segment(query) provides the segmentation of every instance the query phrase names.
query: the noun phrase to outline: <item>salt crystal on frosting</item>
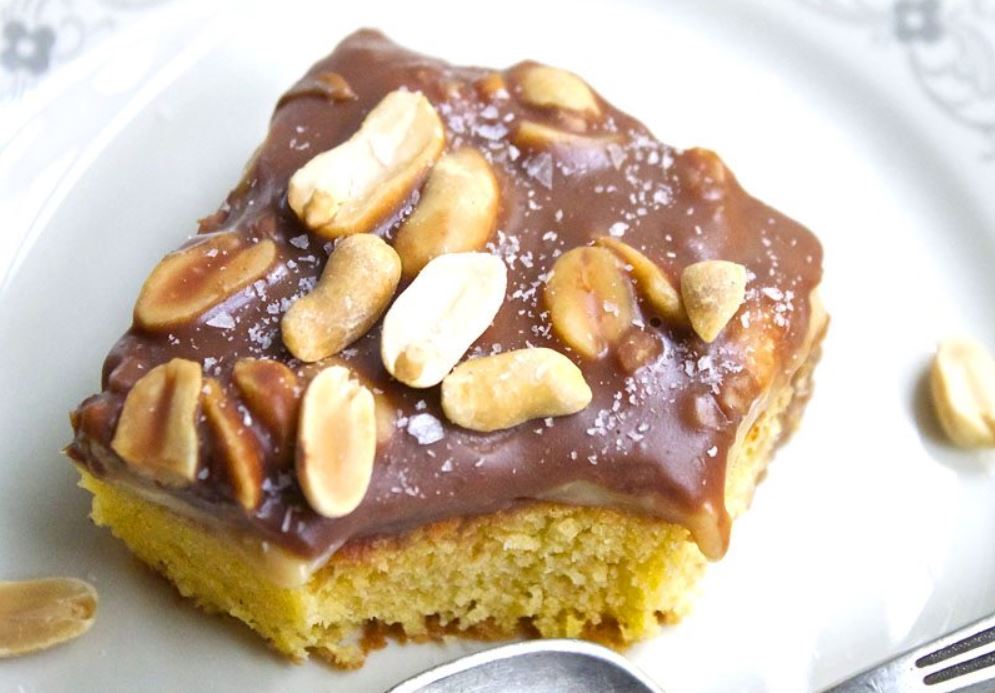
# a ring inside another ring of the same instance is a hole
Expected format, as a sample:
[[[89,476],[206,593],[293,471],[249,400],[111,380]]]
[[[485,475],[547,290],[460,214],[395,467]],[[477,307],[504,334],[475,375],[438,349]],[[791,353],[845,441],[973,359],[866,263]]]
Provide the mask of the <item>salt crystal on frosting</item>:
[[[508,129],[504,125],[498,124],[485,124],[477,127],[476,132],[482,137],[489,140],[500,140],[508,133]]]
[[[624,149],[619,145],[615,143],[611,143],[607,145],[606,149],[613,166],[616,170],[619,169],[627,157]]]
[[[439,441],[445,436],[441,422],[429,413],[422,413],[411,417],[407,423],[407,432],[411,435],[422,445],[429,445]]]
[[[629,225],[624,222],[614,222],[609,229],[609,234],[613,237],[622,237],[629,228]]]
[[[543,153],[526,160],[525,165],[526,173],[532,178],[548,189],[552,189],[553,167],[553,163],[552,156],[548,153]]]
[[[234,318],[226,312],[221,312],[214,316],[204,324],[215,328],[228,330],[234,328],[236,324]]]

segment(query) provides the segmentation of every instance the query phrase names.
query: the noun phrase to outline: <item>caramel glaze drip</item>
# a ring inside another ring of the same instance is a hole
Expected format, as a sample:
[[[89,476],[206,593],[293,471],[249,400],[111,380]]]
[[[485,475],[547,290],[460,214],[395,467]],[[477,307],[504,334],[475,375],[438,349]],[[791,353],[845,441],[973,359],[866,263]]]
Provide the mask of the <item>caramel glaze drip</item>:
[[[230,377],[236,360],[245,357],[275,358],[300,371],[280,339],[280,317],[319,277],[332,244],[308,233],[286,204],[287,179],[310,158],[348,139],[379,100],[397,87],[421,91],[432,101],[446,126],[448,150],[471,145],[487,155],[501,183],[501,210],[489,250],[505,258],[509,271],[508,295],[496,319],[468,355],[540,345],[571,353],[553,334],[542,297],[545,278],[559,254],[613,232],[657,262],[676,285],[683,267],[706,258],[743,263],[750,271],[746,302],[714,344],[705,344],[688,329],[665,323],[640,304],[638,318],[664,345],[655,361],[630,374],[618,349],[597,360],[575,357],[594,392],[593,403],[581,413],[486,435],[448,425],[440,408],[439,388],[412,390],[389,378],[379,358],[379,325],[339,356],[388,399],[398,416],[393,439],[379,446],[370,487],[360,507],[345,517],[327,520],[310,510],[281,451],[258,421],[251,425],[267,452],[262,504],[250,515],[236,504],[206,423],[200,420],[201,462],[197,481],[186,489],[165,491],[237,528],[307,557],[325,556],[350,540],[393,534],[437,520],[499,511],[531,499],[554,497],[569,484],[599,491],[579,501],[639,508],[688,527],[708,557],[721,557],[731,528],[723,499],[728,453],[753,404],[772,383],[783,382],[801,363],[811,316],[810,294],[821,279],[821,246],[809,231],[746,194],[717,157],[703,150],[680,151],[658,142],[641,123],[603,102],[604,119],[587,133],[617,135],[617,143],[591,150],[520,151],[509,143],[510,131],[525,118],[559,127],[554,115],[516,99],[515,66],[502,74],[511,94],[494,96],[474,85],[495,73],[482,69],[457,67],[404,50],[375,31],[360,31],[348,38],[279,101],[266,140],[219,211],[201,222],[200,234],[234,230],[253,240],[272,238],[280,257],[265,281],[233,295],[189,325],[161,334],[132,327],[114,347],[103,366],[103,392],[86,400],[73,415],[76,435],[68,453],[93,473],[145,485],[108,451],[125,395],[138,378],[174,356],[194,360],[236,396]],[[436,443],[420,444],[410,422],[421,413],[441,421],[444,435]],[[419,191],[372,231],[389,240],[417,202]]]

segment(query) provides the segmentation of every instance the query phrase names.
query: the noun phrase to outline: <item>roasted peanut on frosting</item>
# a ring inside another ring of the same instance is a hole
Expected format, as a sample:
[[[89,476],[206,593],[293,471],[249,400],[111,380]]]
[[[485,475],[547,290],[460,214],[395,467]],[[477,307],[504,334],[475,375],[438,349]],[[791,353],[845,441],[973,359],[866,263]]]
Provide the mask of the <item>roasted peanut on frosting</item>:
[[[392,402],[389,396],[372,381],[359,372],[351,371],[352,377],[373,393],[375,404],[375,412],[377,428],[377,446],[386,444],[392,438],[396,428],[397,407]],[[317,375],[330,366],[341,366],[349,369],[349,362],[337,356],[332,356],[318,362],[306,363],[299,369],[298,374],[303,382],[308,383]]]
[[[623,241],[608,235],[597,239],[596,244],[611,250],[626,264],[640,292],[650,307],[659,313],[661,317],[673,323],[682,324],[687,322],[687,317],[682,304],[680,294],[660,268],[642,253]]]
[[[95,619],[98,600],[96,590],[88,583],[74,578],[47,578],[37,580],[10,582],[0,581],[0,659],[29,653],[49,648],[79,636],[89,630]]]
[[[611,251],[595,247],[580,247],[568,251],[557,259],[546,287],[544,297],[550,312],[550,320],[555,334],[569,346],[585,357],[598,358],[604,355],[610,346],[616,343],[634,321],[634,301],[629,282],[619,262]]]
[[[579,368],[564,355],[549,348],[527,348],[469,360],[458,365],[442,382],[442,406],[447,418],[457,425],[476,431],[487,432],[509,428],[533,419],[568,415],[583,410],[592,400],[592,393]]]
[[[389,309],[384,319],[381,340],[381,356],[386,369],[398,380],[412,387],[425,388],[440,383],[473,343],[491,324],[505,297],[507,271],[503,261],[498,257],[483,253],[457,253],[442,255],[429,262]]]
[[[433,168],[418,206],[397,232],[394,247],[401,259],[404,275],[410,278],[417,274],[431,259],[446,253],[480,250],[493,233],[497,216],[499,197],[498,183],[486,159],[476,149],[464,148],[443,157]]]
[[[196,418],[202,383],[201,365],[188,360],[176,358],[167,363],[157,366],[136,382],[126,397],[110,447],[135,471],[165,485],[180,486],[190,484],[196,476],[198,457],[198,441]]]
[[[249,246],[236,232],[228,232],[209,237],[191,246],[167,255],[153,270],[143,285],[134,309],[134,318],[137,324],[145,329],[161,331],[193,321],[207,310],[265,275],[276,258],[276,245],[268,238]]]
[[[380,317],[393,296],[401,275],[401,261],[394,249],[378,237],[366,233],[342,239],[331,254],[319,282],[312,292],[296,301],[283,317],[281,325],[283,342],[296,358],[309,362],[317,361],[337,353],[365,334]]]
[[[370,390],[353,378],[349,369],[338,365],[323,369],[308,385],[301,407],[296,458],[296,469],[299,482],[309,504],[316,512],[326,517],[341,517],[353,511],[363,499],[371,477],[377,442],[377,427],[374,397]]]
[[[943,429],[951,441],[964,448],[995,447],[995,359],[982,345],[972,340],[962,339],[950,339],[940,343],[931,368],[930,383],[935,410]]]
[[[377,434],[377,445],[384,445],[392,439],[396,428],[396,410],[391,404],[385,395],[374,393],[376,426]]]
[[[215,448],[220,452],[235,499],[245,510],[252,511],[259,505],[262,495],[263,458],[259,443],[250,429],[244,424],[242,416],[233,400],[227,396],[219,382],[211,377],[205,381],[202,396],[202,408],[214,437]]]
[[[507,99],[509,95],[506,82],[503,76],[500,72],[491,72],[474,82],[474,86],[477,92],[482,98],[491,100],[500,99]]]
[[[510,138],[514,145],[525,151],[540,152],[551,150],[562,156],[574,159],[576,164],[586,168],[602,168],[614,162],[609,148],[618,145],[623,139],[616,133],[588,133],[591,124],[602,119],[601,107],[589,86],[578,76],[560,69],[536,64],[525,64],[512,71],[518,94],[526,104],[552,111],[553,124],[526,118],[519,120],[513,128]]]
[[[367,116],[357,133],[345,142],[314,157],[290,177],[287,201],[299,218],[313,231],[328,238],[368,231],[403,201],[442,152],[445,142],[443,125],[431,103],[422,93],[397,90],[386,95]]]
[[[273,437],[274,442],[280,449],[280,459],[285,461],[285,453],[290,451],[296,430],[302,389],[294,372],[281,362],[269,359],[243,358],[236,362],[232,373],[233,381],[246,405],[253,416],[258,417]]]
[[[694,331],[706,342],[713,342],[729,321],[736,313],[744,301],[747,278],[745,267],[736,263],[719,260],[708,260],[689,265],[683,271],[681,281],[681,290],[684,307]]]
[[[522,98],[526,103],[534,106],[579,112],[589,117],[599,117],[601,109],[592,91],[585,81],[573,73],[549,66],[533,64],[526,66],[519,71],[517,76]]]

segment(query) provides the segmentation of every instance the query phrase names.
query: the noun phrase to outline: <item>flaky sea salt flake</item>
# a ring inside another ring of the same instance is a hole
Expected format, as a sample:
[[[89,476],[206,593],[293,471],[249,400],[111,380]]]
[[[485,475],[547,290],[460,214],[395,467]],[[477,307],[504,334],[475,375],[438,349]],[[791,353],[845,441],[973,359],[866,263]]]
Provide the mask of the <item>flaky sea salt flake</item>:
[[[617,171],[621,166],[623,164],[627,157],[625,150],[619,145],[616,143],[610,143],[605,147],[612,164]]]
[[[552,156],[547,152],[545,152],[526,159],[525,166],[526,173],[544,187],[548,189],[552,189],[553,177],[553,161]]]
[[[622,237],[629,228],[629,224],[620,221],[613,223],[609,229],[609,234],[613,237]]]
[[[441,422],[429,413],[421,413],[409,418],[407,424],[407,432],[415,438],[420,445],[429,445],[443,439],[444,433]]]
[[[205,323],[207,325],[214,328],[227,330],[235,328],[236,323],[233,317],[228,312],[220,312]]]

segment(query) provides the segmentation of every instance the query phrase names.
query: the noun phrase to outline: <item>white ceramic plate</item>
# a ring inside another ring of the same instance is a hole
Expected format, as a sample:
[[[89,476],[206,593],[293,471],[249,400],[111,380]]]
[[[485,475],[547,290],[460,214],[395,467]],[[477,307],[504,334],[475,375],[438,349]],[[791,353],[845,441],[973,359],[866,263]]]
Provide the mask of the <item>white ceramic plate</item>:
[[[934,17],[927,3],[888,0],[596,2],[445,5],[427,1],[398,4],[368,1],[255,6],[179,2],[129,29],[64,83],[28,100],[0,152],[1,199],[7,206],[0,283],[0,579],[69,573],[93,580],[102,597],[97,624],[85,638],[49,652],[0,664],[0,689],[21,691],[230,690],[380,690],[413,673],[483,646],[469,644],[388,646],[356,673],[340,673],[318,663],[288,665],[234,621],[202,615],[87,520],[88,496],[75,487],[76,473],[57,451],[70,438],[66,412],[97,387],[102,357],[128,323],[132,301],[148,269],[222,199],[264,131],[274,99],[311,63],[358,25],[379,26],[404,44],[456,61],[506,66],[526,56],[569,67],[585,76],[616,104],[641,117],[667,142],[716,148],[751,192],[811,226],[826,248],[824,298],[834,318],[802,431],[780,452],[749,513],[735,528],[731,550],[706,576],[695,611],[684,623],[629,651],[630,657],[671,692],[814,690],[909,645],[995,610],[995,464],[991,456],[953,452],[936,441],[922,386],[923,368],[938,338],[965,330],[995,348],[995,161],[992,36],[995,14],[990,2],[950,0]]]

